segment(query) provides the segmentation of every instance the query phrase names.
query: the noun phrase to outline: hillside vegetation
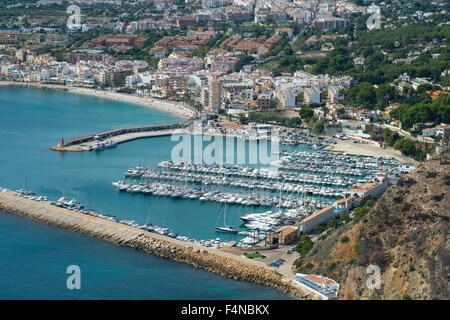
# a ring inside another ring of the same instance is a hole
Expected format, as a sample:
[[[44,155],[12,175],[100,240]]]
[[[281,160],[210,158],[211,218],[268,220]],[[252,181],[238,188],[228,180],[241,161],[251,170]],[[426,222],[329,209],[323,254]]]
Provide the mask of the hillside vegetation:
[[[450,299],[448,277],[450,244],[448,238],[450,207],[450,154],[437,159],[428,161],[412,172],[400,178],[396,184],[391,186],[361,219],[346,222],[335,230],[331,231],[325,236],[320,237],[308,254],[296,261],[296,266],[300,272],[325,275],[339,282],[340,286],[339,299]],[[368,289],[367,282],[370,276],[367,272],[368,265],[378,265],[381,270],[381,285],[379,289]]]

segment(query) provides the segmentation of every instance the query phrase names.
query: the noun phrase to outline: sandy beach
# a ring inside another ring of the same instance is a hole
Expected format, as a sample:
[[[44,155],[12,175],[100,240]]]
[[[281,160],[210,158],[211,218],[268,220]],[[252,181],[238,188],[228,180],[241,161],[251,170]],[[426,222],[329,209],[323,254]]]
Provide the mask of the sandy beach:
[[[89,88],[75,87],[48,84],[32,83],[20,82],[0,81],[0,86],[5,86],[26,87],[44,89],[60,90],[79,94],[83,94],[128,103],[139,105],[169,113],[177,117],[188,119],[195,116],[195,111],[192,110],[180,103],[158,100],[150,97],[144,97],[100,90],[93,89]]]
[[[338,140],[337,144],[331,146],[328,150],[346,153],[371,156],[380,157],[378,156],[387,157],[391,157],[401,162],[411,162],[416,163],[418,162],[409,157],[402,155],[400,151],[390,148],[386,149],[375,146],[375,145],[359,143],[354,143],[348,140]]]

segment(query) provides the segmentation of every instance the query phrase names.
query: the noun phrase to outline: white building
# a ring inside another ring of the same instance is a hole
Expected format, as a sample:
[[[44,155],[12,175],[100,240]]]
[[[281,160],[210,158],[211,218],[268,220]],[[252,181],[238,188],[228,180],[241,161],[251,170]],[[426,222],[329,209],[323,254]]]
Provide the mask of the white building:
[[[308,104],[316,103],[320,103],[321,101],[321,93],[318,87],[312,87],[310,88],[305,88],[304,93],[304,102]]]
[[[310,274],[309,275],[298,273],[294,276],[294,281],[301,287],[314,294],[320,296],[323,300],[336,299],[337,297],[339,288],[339,284],[333,280],[322,276]]]
[[[339,87],[335,86],[331,86],[329,87],[328,88],[328,98],[330,102],[335,103],[336,103],[344,97],[339,96]]]
[[[390,183],[389,179],[386,179],[381,182],[371,182],[361,185],[362,186],[352,188],[346,191],[346,196],[354,196],[355,194],[360,198],[370,198],[374,199],[381,195],[388,187]]]
[[[309,216],[303,219],[299,224],[299,233],[308,233],[312,231],[314,227],[320,225],[337,216],[342,212],[333,206],[328,207],[324,208],[315,212]]]
[[[403,174],[409,173],[417,167],[417,165],[413,163],[408,163],[404,162],[406,163],[401,163],[399,167],[399,172]]]

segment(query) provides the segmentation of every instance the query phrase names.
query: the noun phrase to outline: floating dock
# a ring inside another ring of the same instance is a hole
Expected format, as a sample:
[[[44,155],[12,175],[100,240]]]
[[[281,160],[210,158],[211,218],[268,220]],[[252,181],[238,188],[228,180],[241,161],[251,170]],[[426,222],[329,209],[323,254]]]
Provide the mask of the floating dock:
[[[57,151],[68,151],[75,152],[92,151],[95,145],[99,141],[107,139],[113,143],[118,144],[138,139],[161,136],[167,136],[173,134],[175,130],[180,129],[185,127],[185,124],[168,124],[164,125],[145,126],[122,128],[106,131],[72,139],[70,141],[51,147],[52,150]]]

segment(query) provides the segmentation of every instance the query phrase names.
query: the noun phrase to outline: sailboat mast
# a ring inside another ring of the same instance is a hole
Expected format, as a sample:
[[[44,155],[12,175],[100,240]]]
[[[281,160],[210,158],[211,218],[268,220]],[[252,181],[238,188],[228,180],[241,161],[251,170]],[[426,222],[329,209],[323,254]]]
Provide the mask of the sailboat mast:
[[[224,226],[226,226],[226,213],[227,203],[225,203],[224,216]]]
[[[151,205],[149,205],[149,208],[146,221],[146,226],[148,226],[148,222],[151,210]]]

